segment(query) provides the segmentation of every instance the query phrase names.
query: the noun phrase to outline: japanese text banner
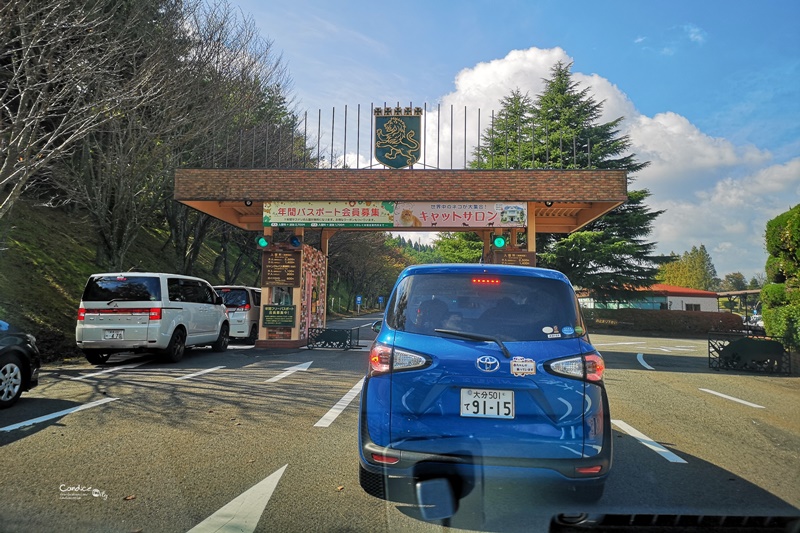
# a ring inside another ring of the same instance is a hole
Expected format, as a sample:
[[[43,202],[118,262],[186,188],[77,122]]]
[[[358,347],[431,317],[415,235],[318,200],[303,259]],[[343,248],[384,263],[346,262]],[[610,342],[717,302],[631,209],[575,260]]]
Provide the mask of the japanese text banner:
[[[478,228],[495,227],[524,227],[527,223],[526,203],[485,202],[399,202],[395,208],[395,227],[446,227],[450,228],[463,227],[474,227]]]

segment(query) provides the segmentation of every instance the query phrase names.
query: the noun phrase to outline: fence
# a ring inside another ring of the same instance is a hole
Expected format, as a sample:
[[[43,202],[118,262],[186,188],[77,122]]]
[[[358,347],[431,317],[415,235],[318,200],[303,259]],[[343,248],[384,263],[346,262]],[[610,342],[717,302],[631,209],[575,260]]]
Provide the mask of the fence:
[[[778,340],[766,337],[755,336],[744,333],[719,333],[711,332],[708,338],[708,358],[709,368],[717,370],[741,370],[762,373],[791,374],[792,369],[791,352],[791,347],[786,346]]]

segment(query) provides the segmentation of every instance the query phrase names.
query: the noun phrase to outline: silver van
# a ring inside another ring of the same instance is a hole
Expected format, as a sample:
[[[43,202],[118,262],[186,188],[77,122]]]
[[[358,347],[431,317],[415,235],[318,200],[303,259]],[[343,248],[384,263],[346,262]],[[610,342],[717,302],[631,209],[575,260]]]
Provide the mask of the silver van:
[[[260,317],[261,301],[261,289],[255,287],[224,285],[222,286],[213,286],[216,291],[223,299],[228,311],[230,326],[230,338],[240,340],[248,344],[255,344],[258,337],[258,322]]]
[[[215,352],[227,350],[230,327],[226,308],[222,299],[207,281],[199,278],[174,274],[156,273],[125,272],[93,274],[87,281],[79,307],[76,330],[76,343],[91,364],[103,364],[115,352],[160,352],[170,363],[182,360],[186,348],[210,345]]]

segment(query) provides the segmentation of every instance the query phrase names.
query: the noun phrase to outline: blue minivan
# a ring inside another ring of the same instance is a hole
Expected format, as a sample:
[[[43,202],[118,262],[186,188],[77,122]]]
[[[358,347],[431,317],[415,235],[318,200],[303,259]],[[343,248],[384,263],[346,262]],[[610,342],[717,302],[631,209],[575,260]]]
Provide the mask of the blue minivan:
[[[359,427],[360,483],[366,492],[380,498],[393,499],[393,492],[414,494],[426,519],[451,517],[475,476],[553,481],[587,501],[600,499],[612,461],[612,435],[608,400],[603,380],[605,361],[590,343],[573,288],[564,274],[549,269],[485,264],[443,264],[410,266],[400,274],[388,302],[383,320],[372,326],[378,334],[370,350],[367,373],[362,390]]]

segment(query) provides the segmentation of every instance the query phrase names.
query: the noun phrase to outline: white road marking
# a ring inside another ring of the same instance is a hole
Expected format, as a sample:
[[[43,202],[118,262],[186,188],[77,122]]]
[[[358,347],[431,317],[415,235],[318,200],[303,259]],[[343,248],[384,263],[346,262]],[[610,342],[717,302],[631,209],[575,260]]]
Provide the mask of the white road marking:
[[[117,400],[119,398],[104,398],[104,399],[89,403],[86,404],[39,417],[1,428],[0,431],[11,431],[23,427],[35,424],[49,420],[62,417],[72,413],[88,409],[94,407]]]
[[[743,400],[730,396],[711,390],[703,388],[698,389],[700,390],[726,399],[733,401],[755,408],[760,408],[762,409],[766,407]]]
[[[271,378],[266,381],[268,383],[276,382],[289,376],[295,372],[300,371],[306,371],[311,365],[314,361],[310,361],[305,363],[300,364],[290,367],[286,368],[284,372],[275,376]]]
[[[663,346],[662,346],[654,348],[669,353],[673,353],[671,352],[675,350],[682,351],[693,351],[696,349],[692,347],[678,346],[668,346],[670,347]]]
[[[652,366],[648,365],[644,360],[642,352],[637,354],[637,359],[641,365],[645,368],[649,370],[655,370]]]
[[[592,345],[596,347],[599,346],[607,346],[624,345],[645,344],[647,343],[644,341],[638,341],[636,342],[624,342],[608,343],[604,343],[594,344]]]
[[[96,372],[76,377],[71,378],[71,380],[81,380],[83,379],[113,372],[126,369],[135,368],[143,365],[146,362],[141,362],[139,363],[119,366]]]
[[[667,449],[663,446],[632,427],[623,421],[612,419],[612,423],[620,429],[636,439],[647,447],[654,451],[669,461],[675,463],[687,463],[686,461]]]
[[[225,368],[225,366],[219,366],[200,371],[187,375],[175,378],[177,380],[191,379],[191,378],[206,374],[220,369]]]
[[[363,385],[364,378],[362,378],[352,389],[339,400],[335,406],[328,411],[318,422],[314,424],[314,427],[329,427],[341,413],[352,401],[359,393]]]
[[[212,533],[223,532],[250,533],[255,530],[264,510],[288,465],[287,464],[228,503],[189,531],[188,533]]]

